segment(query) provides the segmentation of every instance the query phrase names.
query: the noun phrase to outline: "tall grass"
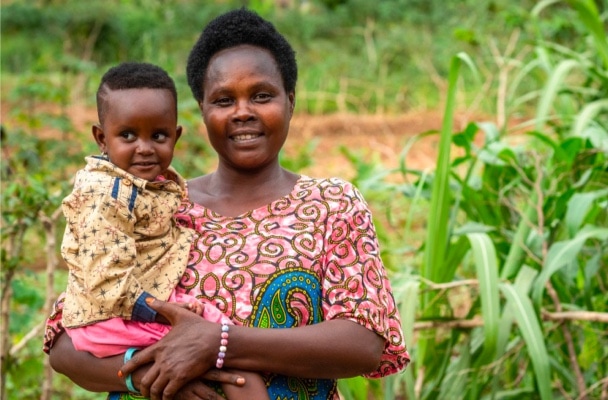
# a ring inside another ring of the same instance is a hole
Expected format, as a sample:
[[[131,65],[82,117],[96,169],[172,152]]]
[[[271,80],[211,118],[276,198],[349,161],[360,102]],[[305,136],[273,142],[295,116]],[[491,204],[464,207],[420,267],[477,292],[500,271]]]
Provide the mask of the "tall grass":
[[[354,180],[374,209],[384,259],[391,276],[413,362],[404,373],[380,381],[355,378],[339,382],[344,399],[594,399],[608,396],[608,340],[608,268],[608,45],[605,33],[606,18],[592,0],[538,1],[530,13],[538,34],[526,56],[504,61],[513,66],[504,99],[489,93],[487,101],[504,100],[513,115],[533,115],[510,132],[501,122],[477,121],[456,132],[452,122],[457,111],[466,106],[458,95],[470,72],[462,65],[476,66],[485,60],[458,55],[446,67],[444,120],[440,132],[420,132],[403,146],[401,164],[389,170],[376,159],[365,159],[344,148],[343,154],[356,170]],[[18,75],[10,97],[10,117],[24,122],[26,128],[12,131],[2,145],[13,153],[2,157],[3,293],[11,309],[3,303],[3,322],[13,342],[2,345],[16,351],[3,359],[3,382],[11,397],[37,398],[42,367],[39,341],[16,346],[44,320],[41,278],[22,269],[42,245],[41,215],[51,215],[68,186],[62,174],[78,162],[86,149],[75,149],[72,129],[61,115],[47,115],[36,101],[67,104],[71,81],[38,80],[34,74]],[[338,78],[344,60],[322,60],[303,77],[306,87],[301,98],[309,111],[363,111],[370,104],[389,112],[391,101],[399,108],[407,107],[407,84],[382,67],[404,56],[391,58],[388,45],[378,39],[387,32],[397,41],[399,32],[390,26],[386,32],[371,22],[360,30],[353,29],[365,42],[366,67],[362,79]],[[571,39],[570,46],[545,38],[543,22],[557,6],[571,12],[584,35]],[[412,143],[430,135],[439,135],[439,152],[435,170],[415,170],[407,164]],[[211,151],[197,134],[184,138],[190,151],[179,154],[179,170],[207,170]],[[283,164],[296,171],[312,163],[316,145],[313,141],[292,158],[281,155]],[[182,100],[179,119],[194,133],[200,120],[194,102]],[[61,399],[87,396],[64,379],[55,377],[55,396]],[[52,125],[63,133],[63,141],[47,140],[36,135],[42,125]],[[304,23],[298,29],[309,39],[322,35]],[[370,84],[376,77],[392,87],[382,91]],[[143,55],[153,48],[149,38],[141,49]],[[323,72],[321,61],[326,61],[332,73]],[[339,18],[350,19],[349,14],[338,10]],[[359,52],[358,40],[348,42]],[[332,26],[328,18],[322,30]],[[88,68],[85,62],[73,68]]]
[[[608,398],[608,337],[606,328],[608,323],[608,124],[606,106],[608,70],[604,55],[608,49],[605,33],[598,36],[598,28],[605,22],[592,1],[540,1],[532,13],[539,23],[550,7],[571,6],[588,34],[579,41],[589,47],[573,50],[539,37],[531,59],[518,60],[507,102],[527,110],[534,108],[533,118],[523,122],[513,134],[488,122],[471,123],[462,132],[453,132],[454,101],[462,58],[455,57],[450,67],[443,126],[440,135],[436,169],[431,174],[406,168],[406,160],[393,172],[404,176],[404,185],[386,184],[385,189],[402,197],[402,204],[393,199],[378,204],[406,207],[427,202],[426,238],[416,253],[394,268],[395,295],[399,300],[413,361],[406,373],[386,382],[387,392],[411,399],[553,399],[558,398],[587,399]],[[468,305],[464,314],[454,306],[463,295]],[[462,155],[454,158],[451,153],[456,146]]]

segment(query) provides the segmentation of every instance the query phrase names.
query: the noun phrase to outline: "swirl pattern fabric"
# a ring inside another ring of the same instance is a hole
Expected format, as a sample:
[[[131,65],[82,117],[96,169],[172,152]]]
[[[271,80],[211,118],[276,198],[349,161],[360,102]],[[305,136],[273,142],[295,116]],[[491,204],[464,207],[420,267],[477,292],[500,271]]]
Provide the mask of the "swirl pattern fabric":
[[[362,196],[352,184],[339,179],[318,179],[302,176],[290,194],[265,206],[236,217],[225,217],[196,204],[185,203],[177,215],[178,223],[195,230],[197,234],[186,271],[178,289],[214,304],[237,324],[260,327],[279,328],[307,325],[330,319],[348,319],[360,324],[384,337],[386,341],[385,349],[379,368],[368,377],[382,377],[402,370],[409,361],[397,310],[385,269],[380,258],[376,234],[369,209]],[[336,381],[299,379],[272,375],[267,380],[272,399],[338,399]]]

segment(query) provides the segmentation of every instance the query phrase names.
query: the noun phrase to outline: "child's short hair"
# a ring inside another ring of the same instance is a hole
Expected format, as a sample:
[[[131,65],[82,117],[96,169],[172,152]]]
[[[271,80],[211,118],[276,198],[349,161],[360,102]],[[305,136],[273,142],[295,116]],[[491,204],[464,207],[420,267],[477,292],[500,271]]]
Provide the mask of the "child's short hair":
[[[272,24],[251,11],[242,8],[225,13],[217,17],[206,26],[198,40],[193,47],[188,58],[187,69],[188,83],[196,100],[201,101],[204,94],[204,79],[210,59],[221,50],[241,45],[252,45],[266,49],[272,54],[277,64],[282,77],[284,87],[287,92],[294,92],[297,79],[297,64],[295,56],[295,52],[284,36],[279,33]]]
[[[102,77],[96,96],[99,122],[103,124],[103,119],[107,110],[106,94],[110,91],[116,90],[135,89],[142,89],[146,88],[153,89],[165,89],[170,91],[175,101],[176,112],[177,114],[177,92],[175,84],[173,80],[164,69],[152,64],[137,62],[126,62],[110,68]]]

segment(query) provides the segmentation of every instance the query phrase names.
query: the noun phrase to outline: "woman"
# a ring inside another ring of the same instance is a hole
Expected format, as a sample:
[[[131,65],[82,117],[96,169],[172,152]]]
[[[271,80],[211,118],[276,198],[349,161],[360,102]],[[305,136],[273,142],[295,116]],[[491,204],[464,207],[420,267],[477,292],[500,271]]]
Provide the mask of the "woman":
[[[214,398],[199,378],[215,366],[262,372],[265,376],[271,399],[338,399],[336,379],[359,375],[382,377],[402,370],[409,362],[398,315],[385,270],[380,259],[377,240],[369,209],[358,191],[350,183],[337,179],[314,179],[284,170],[279,163],[279,152],[286,140],[295,102],[297,70],[294,50],[270,23],[243,8],[222,15],[209,24],[193,48],[188,61],[188,82],[201,110],[211,144],[220,157],[216,171],[189,181],[189,201],[178,214],[178,220],[199,233],[181,289],[216,304],[236,324],[230,328],[228,344],[218,357],[220,326],[155,299],[150,305],[169,320],[174,328],[159,342],[138,352],[120,370],[119,375],[129,378],[144,395],[156,399],[178,398],[182,385],[197,385],[201,398]],[[123,360],[116,359],[82,368],[74,366],[80,360],[89,360],[88,355],[75,352],[66,335],[49,335],[51,361],[54,368],[89,390],[126,390],[121,380],[108,374],[107,369],[120,369]],[[218,373],[215,380],[236,380],[234,375]],[[54,332],[52,318],[48,330]]]

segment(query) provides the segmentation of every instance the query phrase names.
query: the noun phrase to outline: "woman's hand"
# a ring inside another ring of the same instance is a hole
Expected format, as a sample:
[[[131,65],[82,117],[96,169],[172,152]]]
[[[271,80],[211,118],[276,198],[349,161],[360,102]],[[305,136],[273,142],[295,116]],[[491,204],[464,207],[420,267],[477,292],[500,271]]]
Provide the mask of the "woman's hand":
[[[194,400],[198,399],[203,400],[225,400],[222,396],[199,380],[195,379],[180,389],[174,398],[176,400]],[[203,376],[204,379],[225,383],[229,383],[238,386],[243,386],[245,382],[244,378],[229,372],[213,369]]]
[[[153,400],[168,400],[173,399],[179,390],[189,382],[204,375],[213,367],[218,351],[220,340],[220,325],[209,322],[197,315],[177,305],[161,301],[157,299],[149,298],[149,305],[169,321],[172,326],[171,331],[158,342],[136,353],[131,360],[122,366],[119,373],[126,376],[143,365],[153,363],[140,381],[139,389],[143,395]],[[235,375],[220,373],[215,374],[219,382],[236,383]]]

